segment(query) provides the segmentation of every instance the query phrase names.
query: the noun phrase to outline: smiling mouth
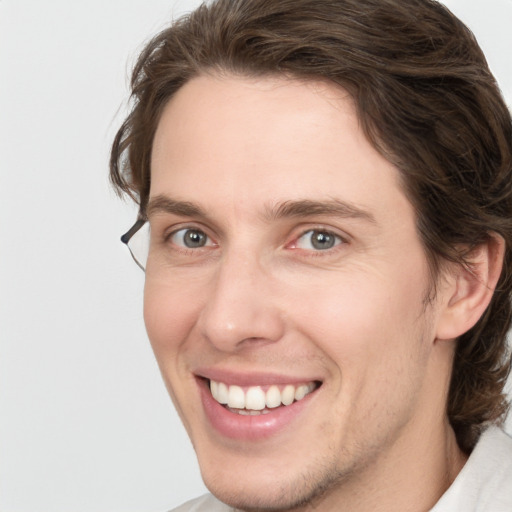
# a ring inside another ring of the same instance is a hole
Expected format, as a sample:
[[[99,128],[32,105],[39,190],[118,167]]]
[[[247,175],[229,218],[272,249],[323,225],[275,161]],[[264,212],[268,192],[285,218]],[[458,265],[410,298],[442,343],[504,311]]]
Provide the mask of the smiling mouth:
[[[274,409],[281,407],[286,407],[296,402],[301,400],[314,391],[320,386],[320,382],[315,381],[296,385],[291,384],[285,385],[255,386],[243,387],[236,385],[228,385],[222,382],[210,380],[209,387],[211,394],[215,401],[222,405],[231,412],[241,415],[253,415],[268,414]]]

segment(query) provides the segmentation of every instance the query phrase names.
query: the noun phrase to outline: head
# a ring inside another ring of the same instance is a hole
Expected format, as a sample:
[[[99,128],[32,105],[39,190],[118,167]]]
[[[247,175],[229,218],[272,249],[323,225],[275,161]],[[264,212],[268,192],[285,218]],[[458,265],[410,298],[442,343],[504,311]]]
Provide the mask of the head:
[[[252,103],[270,120],[274,111],[292,115],[293,109],[286,99],[320,112],[324,103],[345,114],[343,128],[363,136],[353,144],[340,133],[340,146],[357,148],[388,175],[387,185],[397,209],[411,219],[420,252],[411,247],[411,261],[417,262],[421,299],[413,313],[423,319],[420,328],[411,317],[404,322],[421,346],[424,336],[451,340],[447,386],[439,385],[444,410],[463,451],[470,451],[485,425],[503,420],[507,407],[503,389],[510,368],[505,338],[511,318],[512,170],[512,125],[510,115],[478,45],[469,30],[440,4],[427,0],[346,0],[332,3],[315,0],[221,0],[201,7],[154,38],[142,53],[132,75],[133,109],[116,136],[111,156],[111,177],[116,187],[138,201],[142,218],[147,215],[151,197],[158,197],[166,182],[163,178],[167,151],[161,148],[174,136],[185,147],[187,109],[193,109],[192,97],[205,97],[205,111],[221,117],[231,101],[221,91],[227,91],[250,120]],[[455,298],[446,291],[459,276],[482,278],[479,262],[483,253],[500,262],[493,266],[492,288],[469,322],[443,321],[443,337],[436,328],[443,310]],[[154,283],[146,286],[146,317],[150,338],[160,336],[151,326],[157,309],[165,309],[164,294],[153,300]],[[212,303],[204,303],[208,314],[198,313],[201,334],[215,331]],[[199,174],[187,179],[183,164],[168,184],[182,192],[188,179],[203,179]],[[362,179],[355,167],[351,175],[318,182],[330,188]],[[429,352],[422,349],[407,355],[428,373]],[[220,168],[212,167],[218,173],[204,178],[212,191],[224,183]],[[262,296],[275,294],[286,303],[286,289],[260,286]],[[244,370],[255,355],[254,345],[243,358],[238,351],[235,358]],[[274,332],[246,336],[253,338],[281,338],[277,320]],[[186,411],[180,411],[196,447],[198,443]],[[397,315],[406,312],[402,302],[392,303],[389,309]],[[280,190],[272,175],[260,176],[274,190]],[[258,199],[258,180],[246,183]],[[379,176],[367,175],[366,193]],[[280,355],[269,350],[267,365]],[[197,218],[198,210],[182,212],[184,216]],[[307,183],[308,177],[297,172],[297,182]],[[397,292],[405,296],[407,286],[397,284]],[[180,296],[174,292],[173,307],[179,307]],[[264,96],[274,107],[264,110]],[[399,189],[406,203],[392,195]],[[365,203],[365,197],[356,196],[355,204]],[[159,361],[165,378],[166,362]],[[307,92],[321,99],[317,105]],[[227,117],[220,131],[234,119]],[[179,410],[181,396],[173,396]],[[302,346],[307,357],[316,357]],[[202,206],[209,206],[206,192]],[[172,378],[167,383],[174,394]],[[324,126],[336,126],[323,119]],[[423,393],[418,386],[416,398]]]

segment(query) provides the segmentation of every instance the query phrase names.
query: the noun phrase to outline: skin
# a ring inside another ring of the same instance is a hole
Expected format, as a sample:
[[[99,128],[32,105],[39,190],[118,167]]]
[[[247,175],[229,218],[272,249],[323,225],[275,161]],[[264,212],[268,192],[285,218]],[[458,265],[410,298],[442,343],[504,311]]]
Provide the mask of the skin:
[[[398,171],[370,145],[360,128],[351,98],[334,85],[279,78],[250,79],[241,77],[203,75],[190,81],[169,101],[160,120],[153,145],[149,218],[152,235],[145,287],[145,318],[148,334],[168,390],[193,443],[206,485],[222,501],[243,510],[424,511],[433,506],[467,460],[457,445],[445,411],[454,346],[453,339],[477,319],[489,297],[460,272],[447,271],[439,278],[437,298],[429,303],[425,300],[429,286],[427,259],[416,230],[414,212],[399,183]],[[211,427],[202,404],[196,375],[205,369],[249,374],[260,372],[322,383],[290,425],[268,438],[252,440],[230,439]],[[307,206],[289,216],[280,206],[303,200],[326,205],[335,200],[350,207],[344,211],[318,213]],[[181,240],[182,229],[200,230],[208,236],[206,246],[187,249]],[[311,244],[311,229],[335,236],[335,245],[319,251]],[[193,203],[200,212],[169,207],[169,200]]]

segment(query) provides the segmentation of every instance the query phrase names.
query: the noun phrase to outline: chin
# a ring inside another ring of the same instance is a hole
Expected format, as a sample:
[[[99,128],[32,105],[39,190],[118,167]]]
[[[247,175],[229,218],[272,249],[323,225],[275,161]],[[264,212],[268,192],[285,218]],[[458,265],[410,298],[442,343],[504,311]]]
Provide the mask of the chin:
[[[201,471],[205,484],[212,494],[224,503],[236,509],[250,512],[265,511],[290,511],[313,505],[318,501],[323,501],[328,494],[339,485],[344,476],[335,469],[335,465],[326,461],[319,467],[307,469],[301,468],[299,464],[289,467],[274,467],[271,461],[260,461],[257,465],[246,459],[242,471],[237,468],[229,469],[226,463],[202,465],[200,460]]]
[[[301,493],[297,488],[288,484],[275,482],[272,486],[263,485],[255,487],[254,483],[247,485],[241,482],[234,485],[223,485],[216,482],[207,486],[211,493],[224,503],[238,510],[249,511],[267,511],[271,510],[276,511],[293,510],[310,503],[316,493],[307,492],[304,488]],[[300,488],[300,483],[296,486]]]

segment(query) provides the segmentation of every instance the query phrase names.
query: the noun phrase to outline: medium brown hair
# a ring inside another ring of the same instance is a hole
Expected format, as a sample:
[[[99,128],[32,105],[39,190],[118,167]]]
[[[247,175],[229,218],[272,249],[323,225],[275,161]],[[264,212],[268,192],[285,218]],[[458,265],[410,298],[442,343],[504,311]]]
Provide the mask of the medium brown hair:
[[[211,71],[234,73],[246,76],[285,75],[302,79],[329,80],[351,93],[362,125],[371,143],[400,170],[404,188],[417,213],[417,226],[434,278],[444,260],[466,265],[466,256],[494,232],[504,238],[506,246],[504,268],[490,305],[475,327],[458,338],[447,408],[448,415],[462,449],[470,451],[485,425],[502,421],[509,407],[503,389],[511,366],[505,337],[511,321],[512,259],[512,120],[483,54],[469,29],[437,1],[425,0],[219,0],[201,6],[155,37],[142,52],[132,74],[132,110],[116,135],[111,154],[111,179],[117,189],[136,199],[144,216],[150,188],[150,159],[154,134],[164,105],[191,78]]]

